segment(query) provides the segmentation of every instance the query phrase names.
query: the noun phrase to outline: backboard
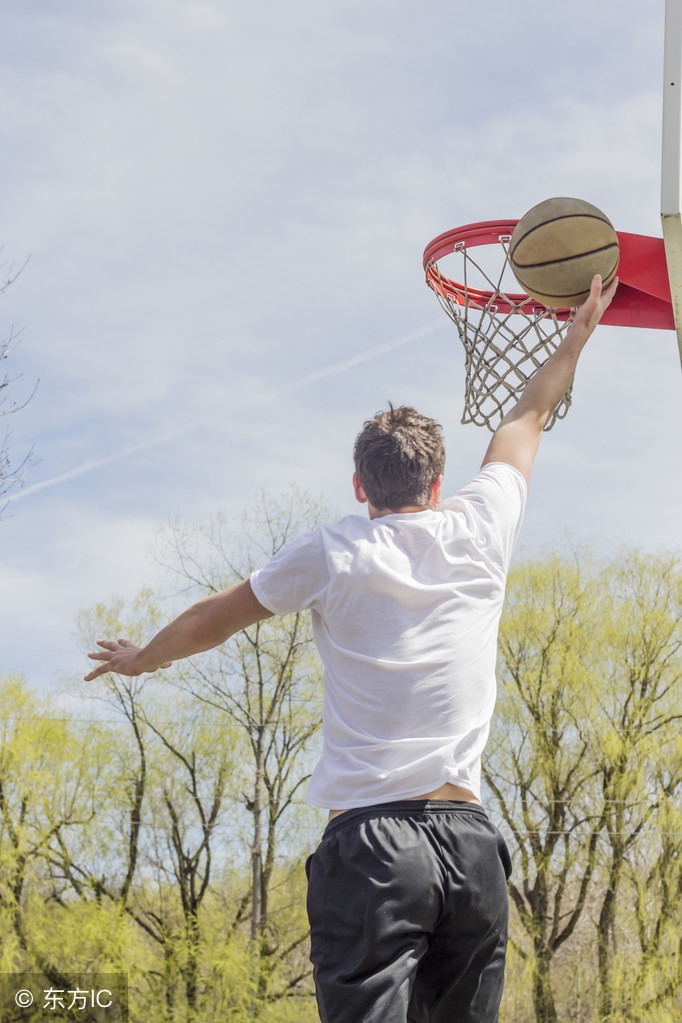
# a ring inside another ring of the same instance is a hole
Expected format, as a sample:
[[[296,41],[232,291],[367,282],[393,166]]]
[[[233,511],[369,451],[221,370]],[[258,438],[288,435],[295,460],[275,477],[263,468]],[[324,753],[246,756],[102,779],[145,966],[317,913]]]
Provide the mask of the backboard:
[[[661,195],[661,215],[672,302],[681,360],[682,362],[682,0],[666,0],[665,17],[662,152]]]

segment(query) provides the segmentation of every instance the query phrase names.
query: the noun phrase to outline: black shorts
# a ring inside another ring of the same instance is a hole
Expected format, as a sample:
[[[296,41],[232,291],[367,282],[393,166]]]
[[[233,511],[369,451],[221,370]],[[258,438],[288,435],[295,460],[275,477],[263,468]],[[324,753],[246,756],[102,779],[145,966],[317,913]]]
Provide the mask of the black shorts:
[[[470,803],[412,800],[347,811],[330,822],[317,849],[308,861],[308,912],[311,928],[311,951],[321,1023],[496,1023],[503,986],[508,919],[507,881],[511,863],[505,841],[479,805]]]

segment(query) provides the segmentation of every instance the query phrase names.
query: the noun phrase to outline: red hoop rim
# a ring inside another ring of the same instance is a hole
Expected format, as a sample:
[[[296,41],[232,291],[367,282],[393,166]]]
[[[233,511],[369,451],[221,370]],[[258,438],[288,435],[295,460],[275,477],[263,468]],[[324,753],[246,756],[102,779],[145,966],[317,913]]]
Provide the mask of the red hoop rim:
[[[615,297],[600,322],[612,325],[661,329],[675,329],[675,325],[663,239],[617,231],[620,248],[620,260],[618,270],[619,284]],[[427,282],[437,295],[461,305],[468,303],[478,308],[493,308],[500,313],[522,313],[534,315],[553,315],[560,321],[570,318],[571,309],[550,310],[524,293],[502,295],[490,290],[469,287],[446,276],[438,270],[437,261],[461,247],[498,244],[513,233],[518,220],[496,220],[469,224],[446,231],[431,241],[424,250],[423,261]]]

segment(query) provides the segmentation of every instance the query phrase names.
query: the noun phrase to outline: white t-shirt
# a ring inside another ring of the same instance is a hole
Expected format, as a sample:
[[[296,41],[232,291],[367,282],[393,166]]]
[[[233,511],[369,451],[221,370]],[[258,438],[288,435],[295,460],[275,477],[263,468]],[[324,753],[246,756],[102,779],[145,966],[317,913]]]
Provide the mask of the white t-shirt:
[[[267,566],[250,576],[254,594],[262,605],[279,616],[309,607],[316,641],[324,667],[323,751],[308,785],[307,800],[327,809],[346,809],[419,796],[449,781],[480,797],[481,756],[487,739],[496,696],[495,668],[497,637],[508,566],[521,524],[527,491],[522,474],[502,462],[486,465],[471,482],[433,511],[391,514],[371,520],[363,516],[348,516],[331,526],[322,526],[280,551]]]

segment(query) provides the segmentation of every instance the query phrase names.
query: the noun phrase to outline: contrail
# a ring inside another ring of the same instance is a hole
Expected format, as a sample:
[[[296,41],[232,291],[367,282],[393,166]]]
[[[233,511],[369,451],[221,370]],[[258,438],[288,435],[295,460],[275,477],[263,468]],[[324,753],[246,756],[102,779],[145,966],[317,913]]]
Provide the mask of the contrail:
[[[388,353],[431,334],[444,325],[444,320],[439,320],[376,346],[356,355],[311,372],[292,382],[261,392],[232,406],[233,410],[248,406],[259,400],[265,400],[341,373],[358,365]],[[43,490],[60,485],[141,451],[164,444],[178,436],[216,419],[221,413],[213,412],[146,441],[140,442],[99,459],[90,460],[60,475],[40,482],[6,497],[5,504],[22,500]]]
[[[126,448],[100,459],[91,460],[60,475],[33,485],[17,493],[10,495],[5,499],[5,503],[16,502],[45,489],[64,483],[142,450],[161,444],[186,431],[187,426],[177,428],[166,434]],[[191,426],[199,425],[196,423]]]
[[[284,385],[269,393],[268,396],[285,392],[331,376],[399,348],[434,332],[444,324],[442,320],[425,326],[368,350],[325,368],[314,371],[294,382]]]

